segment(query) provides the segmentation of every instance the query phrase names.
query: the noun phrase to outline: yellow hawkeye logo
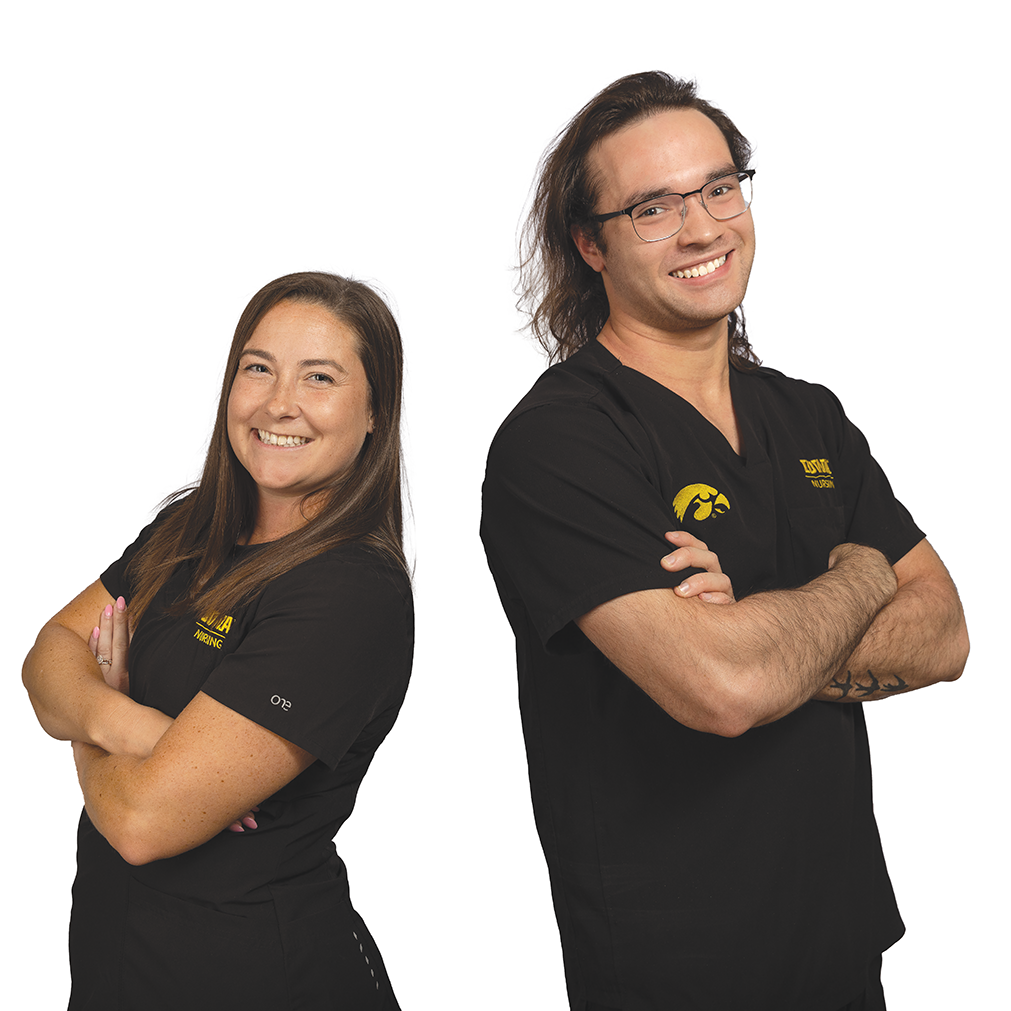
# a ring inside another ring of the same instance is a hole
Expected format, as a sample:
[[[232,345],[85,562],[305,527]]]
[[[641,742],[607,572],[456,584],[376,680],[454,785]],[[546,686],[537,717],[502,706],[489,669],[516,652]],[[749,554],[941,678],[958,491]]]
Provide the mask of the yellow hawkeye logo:
[[[833,477],[828,458],[807,460],[801,458],[799,461],[803,468],[806,476],[811,480],[812,485],[816,488],[835,488]]]
[[[214,614],[202,616],[196,623],[197,627],[193,637],[214,649],[221,649],[224,639],[231,627],[233,620],[232,616],[221,616]]]
[[[729,511],[730,507],[728,499],[714,487],[701,483],[695,483],[684,487],[678,492],[673,501],[673,506],[678,520],[683,520],[686,513],[691,506],[696,505],[692,518],[696,520],[704,520],[708,518],[714,513],[718,515]]]

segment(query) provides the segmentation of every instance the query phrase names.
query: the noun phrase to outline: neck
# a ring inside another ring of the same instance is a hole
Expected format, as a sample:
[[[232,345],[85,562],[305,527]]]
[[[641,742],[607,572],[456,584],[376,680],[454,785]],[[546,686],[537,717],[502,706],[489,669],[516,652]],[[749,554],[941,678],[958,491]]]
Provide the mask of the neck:
[[[726,317],[702,328],[680,332],[664,332],[621,320],[612,315],[607,321],[597,339],[623,364],[647,375],[651,378],[694,403],[694,396],[714,397],[724,391],[729,396],[728,326]]]
[[[248,545],[271,542],[281,538],[305,525],[307,521],[300,511],[301,498],[292,499],[286,498],[276,499],[261,492],[258,503],[256,519],[248,536],[241,543]]]
[[[704,328],[683,333],[662,333],[627,325],[611,316],[596,339],[624,365],[646,375],[684,399],[721,432],[738,455],[744,450],[731,397],[727,321],[726,317]]]

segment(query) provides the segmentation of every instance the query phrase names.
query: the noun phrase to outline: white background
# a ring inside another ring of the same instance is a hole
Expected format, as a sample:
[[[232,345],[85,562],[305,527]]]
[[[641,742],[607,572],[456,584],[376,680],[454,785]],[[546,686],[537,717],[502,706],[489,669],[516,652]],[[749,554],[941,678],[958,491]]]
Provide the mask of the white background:
[[[998,372],[1007,356],[1008,99],[997,73],[997,40],[1006,30],[979,0],[952,5],[857,1],[843,5],[579,3],[365,5],[184,2],[158,6],[100,2],[21,5],[3,29],[5,330],[5,626],[10,666],[0,728],[8,745],[3,853],[6,923],[0,998],[6,1007],[61,1008],[69,988],[65,942],[79,797],[69,748],[40,732],[18,681],[18,667],[41,624],[117,556],[167,493],[198,476],[231,331],[246,300],[268,279],[298,269],[328,269],[376,283],[389,297],[402,327],[407,359],[405,430],[419,629],[414,679],[401,719],[366,779],[356,812],[337,840],[350,869],[354,900],[377,936],[404,1009],[563,1008],[561,962],[543,863],[530,814],[510,636],[476,537],[484,455],[495,428],[543,367],[514,307],[515,235],[540,153],[569,117],[601,87],[627,72],[658,68],[698,80],[701,94],[726,109],[755,146],[758,256],[746,305],[752,342],[769,366],[832,386],[866,434],[895,487],[950,567],[967,609],[974,650],[963,681],[869,707],[880,829],[909,932],[884,963],[890,1011],[998,1007],[1007,995],[997,969],[1004,961],[1007,665],[997,575],[1006,564],[1007,479],[997,441]]]

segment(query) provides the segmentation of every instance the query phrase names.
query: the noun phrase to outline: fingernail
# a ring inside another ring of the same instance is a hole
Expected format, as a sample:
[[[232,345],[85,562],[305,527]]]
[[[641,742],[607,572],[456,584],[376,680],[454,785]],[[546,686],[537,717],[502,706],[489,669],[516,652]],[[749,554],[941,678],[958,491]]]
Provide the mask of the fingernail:
[[[242,823],[251,829],[256,829],[258,826],[255,820],[252,816],[248,816],[242,819]]]
[[[689,592],[689,586],[688,582],[684,582],[677,588],[680,593],[684,595]]]
[[[111,605],[107,605],[104,611],[104,615],[108,618],[112,617],[113,610]]]
[[[100,629],[97,625],[93,630],[92,634],[92,638],[96,640],[100,637]]]
[[[234,823],[229,825],[228,830],[232,832],[240,833],[244,832],[243,827],[238,824]]]
[[[125,611],[127,605],[124,596],[119,596],[116,602],[116,607],[120,612]]]

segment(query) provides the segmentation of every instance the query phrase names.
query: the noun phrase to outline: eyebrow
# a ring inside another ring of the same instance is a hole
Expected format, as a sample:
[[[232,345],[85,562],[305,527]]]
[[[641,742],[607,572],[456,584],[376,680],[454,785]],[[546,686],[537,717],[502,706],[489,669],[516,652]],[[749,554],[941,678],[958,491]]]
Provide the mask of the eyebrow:
[[[625,202],[624,207],[630,208],[642,203],[675,192],[667,188],[658,188],[647,191],[642,191],[633,195]],[[705,188],[709,183],[726,176],[735,174],[739,171],[733,163],[729,163],[711,171],[705,178],[700,188]]]
[[[344,374],[348,374],[346,368],[336,361],[331,359],[321,359],[303,359],[298,364],[299,368],[330,367]],[[247,355],[253,355],[264,359],[269,362],[276,364],[276,357],[267,351],[251,348],[247,348],[242,351],[240,355],[240,359]]]

